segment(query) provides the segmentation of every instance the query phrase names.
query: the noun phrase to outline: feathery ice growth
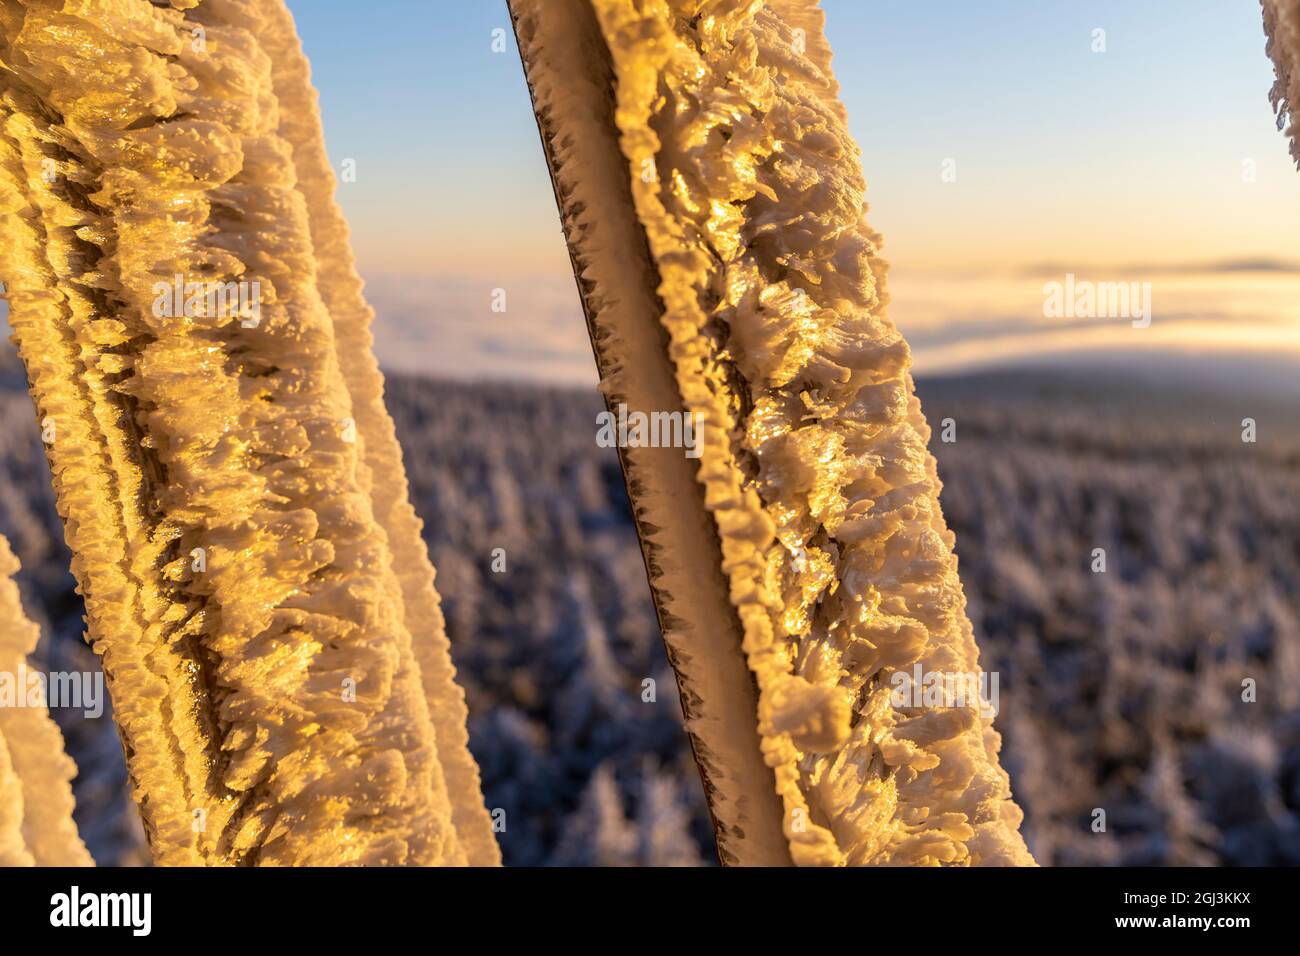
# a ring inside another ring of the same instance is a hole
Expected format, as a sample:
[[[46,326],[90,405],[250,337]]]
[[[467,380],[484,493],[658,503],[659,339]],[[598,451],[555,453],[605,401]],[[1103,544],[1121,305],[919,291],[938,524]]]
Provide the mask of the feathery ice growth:
[[[620,449],[655,597],[724,862],[747,864],[1031,864],[990,717],[978,705],[933,707],[895,697],[900,674],[979,675],[978,654],[938,497],[940,486],[911,377],[909,349],[888,319],[879,238],[863,220],[865,184],[832,74],[820,11],[812,0],[510,0],[513,19],[608,403],[648,412],[685,409],[704,423],[699,461],[657,447]]]
[[[155,858],[163,864],[495,864],[500,858],[467,743],[465,698],[456,683],[437,595],[370,343],[369,319],[334,190],[307,64],[283,0],[0,0],[0,264],[15,342],[28,372],[92,644],[102,662],[128,761],[130,781]],[[67,777],[64,762],[45,769],[11,744],[0,782],[11,792],[10,762],[24,782]],[[0,802],[0,828],[24,804]],[[0,592],[0,612],[15,601],[12,588]],[[47,850],[28,840],[39,863]]]
[[[1291,155],[1300,168],[1300,117],[1296,111],[1300,106],[1300,0],[1261,0],[1267,44],[1266,48],[1275,68],[1275,82],[1270,92],[1270,99],[1277,114],[1279,129],[1284,129],[1291,142]]]
[[[43,691],[34,683],[17,677],[27,672],[27,656],[35,650],[40,636],[38,627],[23,612],[17,586],[11,577],[19,568],[7,540],[0,535],[0,681],[8,685],[0,690],[0,866],[92,866],[92,861],[72,819],[74,800],[70,782],[77,771],[73,761],[65,754],[62,735],[46,710]]]

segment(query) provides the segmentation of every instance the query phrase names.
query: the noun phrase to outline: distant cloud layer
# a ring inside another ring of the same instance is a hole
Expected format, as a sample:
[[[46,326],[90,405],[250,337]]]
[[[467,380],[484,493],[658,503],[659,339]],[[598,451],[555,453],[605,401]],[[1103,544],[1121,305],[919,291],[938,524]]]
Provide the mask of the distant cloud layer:
[[[377,352],[385,368],[420,374],[463,379],[493,379],[585,385],[597,383],[596,369],[573,277],[490,278],[449,276],[425,277],[384,276],[368,281],[365,293],[376,311],[375,335]]]
[[[1104,363],[1136,368],[1170,356],[1198,356],[1241,371],[1266,358],[1270,365],[1300,365],[1300,267],[1285,260],[1179,267],[1075,269],[1079,282],[1136,281],[1150,283],[1151,317],[1149,327],[1137,328],[1127,318],[1088,315],[1059,318],[1044,315],[1045,284],[1063,279],[1067,270],[997,275],[954,275],[892,271],[890,314],[910,343],[919,376],[1007,366]],[[557,384],[594,385],[598,379],[576,288],[569,275],[537,277],[387,276],[371,279],[366,292],[377,313],[375,332],[378,355],[386,368],[439,377],[528,381]]]
[[[1264,366],[1275,371],[1265,376],[1271,382],[1295,381],[1300,362],[1300,263],[1273,260],[1183,267],[1075,268],[1078,282],[1148,281],[1151,293],[1150,326],[1138,329],[1126,318],[1089,315],[1053,318],[1044,314],[1045,285],[1063,280],[1068,270],[1058,266],[997,275],[918,273],[895,268],[890,274],[890,314],[910,344],[918,376],[1012,367],[1103,365],[1126,369],[1185,369],[1193,379],[1213,367],[1218,381],[1260,385]],[[367,282],[366,293],[377,314],[374,329],[377,352],[385,369],[439,378],[513,381],[594,387],[597,373],[575,284],[570,276],[510,277],[446,276],[377,276]],[[19,375],[8,342],[0,340],[0,375]],[[0,324],[7,321],[7,304],[0,300]]]

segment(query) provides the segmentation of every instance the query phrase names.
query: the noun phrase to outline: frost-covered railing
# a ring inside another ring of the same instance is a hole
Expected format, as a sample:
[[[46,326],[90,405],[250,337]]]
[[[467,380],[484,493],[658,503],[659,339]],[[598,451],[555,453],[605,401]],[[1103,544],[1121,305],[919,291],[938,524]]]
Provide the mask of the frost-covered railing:
[[[949,707],[899,694],[899,675],[980,681],[981,675],[923,416],[911,385],[909,349],[887,317],[879,239],[863,219],[865,185],[832,74],[820,11],[812,0],[509,0],[608,403],[623,416],[687,413],[704,435],[689,451],[625,442],[620,450],[656,601],[725,862],[824,864],[1030,864],[990,716],[975,700]]]
[[[466,740],[464,696],[456,685],[437,597],[370,345],[369,320],[333,191],[308,67],[282,0],[4,0],[0,5],[0,266],[16,345],[28,371],[93,646],[101,657],[127,755],[130,780],[155,856],[161,863],[494,863],[500,860]]]

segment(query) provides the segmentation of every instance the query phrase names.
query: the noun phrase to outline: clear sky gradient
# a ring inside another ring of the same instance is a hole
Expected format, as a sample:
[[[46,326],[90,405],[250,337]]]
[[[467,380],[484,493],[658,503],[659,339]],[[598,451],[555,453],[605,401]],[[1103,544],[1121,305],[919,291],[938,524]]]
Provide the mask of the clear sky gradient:
[[[957,306],[971,297],[959,280],[1025,274],[1039,266],[1098,277],[1245,259],[1300,260],[1300,182],[1266,99],[1272,80],[1257,3],[1247,0],[995,0],[979,5],[962,0],[824,0],[835,66],[869,183],[870,221],[884,234],[895,283],[895,318],[906,333],[910,322],[941,322],[945,309],[929,279],[941,275]],[[461,322],[448,308],[474,308],[478,286],[518,288],[511,337],[560,330],[538,353],[571,348],[566,309],[582,331],[575,300],[567,301],[568,262],[504,2],[496,0],[371,0],[363,7],[352,0],[289,0],[313,66],[332,160],[356,159],[358,181],[341,186],[340,198],[353,229],[355,249],[379,306],[401,277],[421,276],[431,298],[421,307],[404,288],[407,312],[433,312],[435,322]],[[988,308],[1032,313],[1043,281],[1038,277]],[[1224,279],[1217,294],[1232,299],[1232,288],[1260,277],[1234,273]],[[493,30],[506,30],[507,52],[492,52]],[[1105,52],[1092,52],[1095,28],[1105,30]],[[907,303],[923,298],[925,316],[910,317]],[[955,162],[955,183],[940,176],[946,159]],[[1300,323],[1294,312],[1268,318]]]

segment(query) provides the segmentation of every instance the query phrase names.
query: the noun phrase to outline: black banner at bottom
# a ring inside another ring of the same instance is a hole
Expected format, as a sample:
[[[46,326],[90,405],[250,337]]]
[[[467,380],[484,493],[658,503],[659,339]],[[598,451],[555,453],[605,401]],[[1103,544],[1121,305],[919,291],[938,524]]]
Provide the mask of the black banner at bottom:
[[[1099,936],[1185,942],[1194,936],[1225,944],[1261,930],[1279,934],[1295,897],[1294,871],[1282,869],[796,870],[567,870],[521,869],[481,870],[28,869],[0,871],[0,911],[6,943],[31,936],[49,937],[49,942],[134,944],[197,942],[259,951],[266,943],[404,945],[400,940],[495,945],[521,939],[531,943],[608,945],[615,938],[650,946],[688,940],[696,947],[714,939],[731,947],[747,936],[771,945],[775,935],[797,932],[808,947],[826,933],[941,944],[978,934],[990,942],[1036,941],[1044,928],[1071,941]]]

